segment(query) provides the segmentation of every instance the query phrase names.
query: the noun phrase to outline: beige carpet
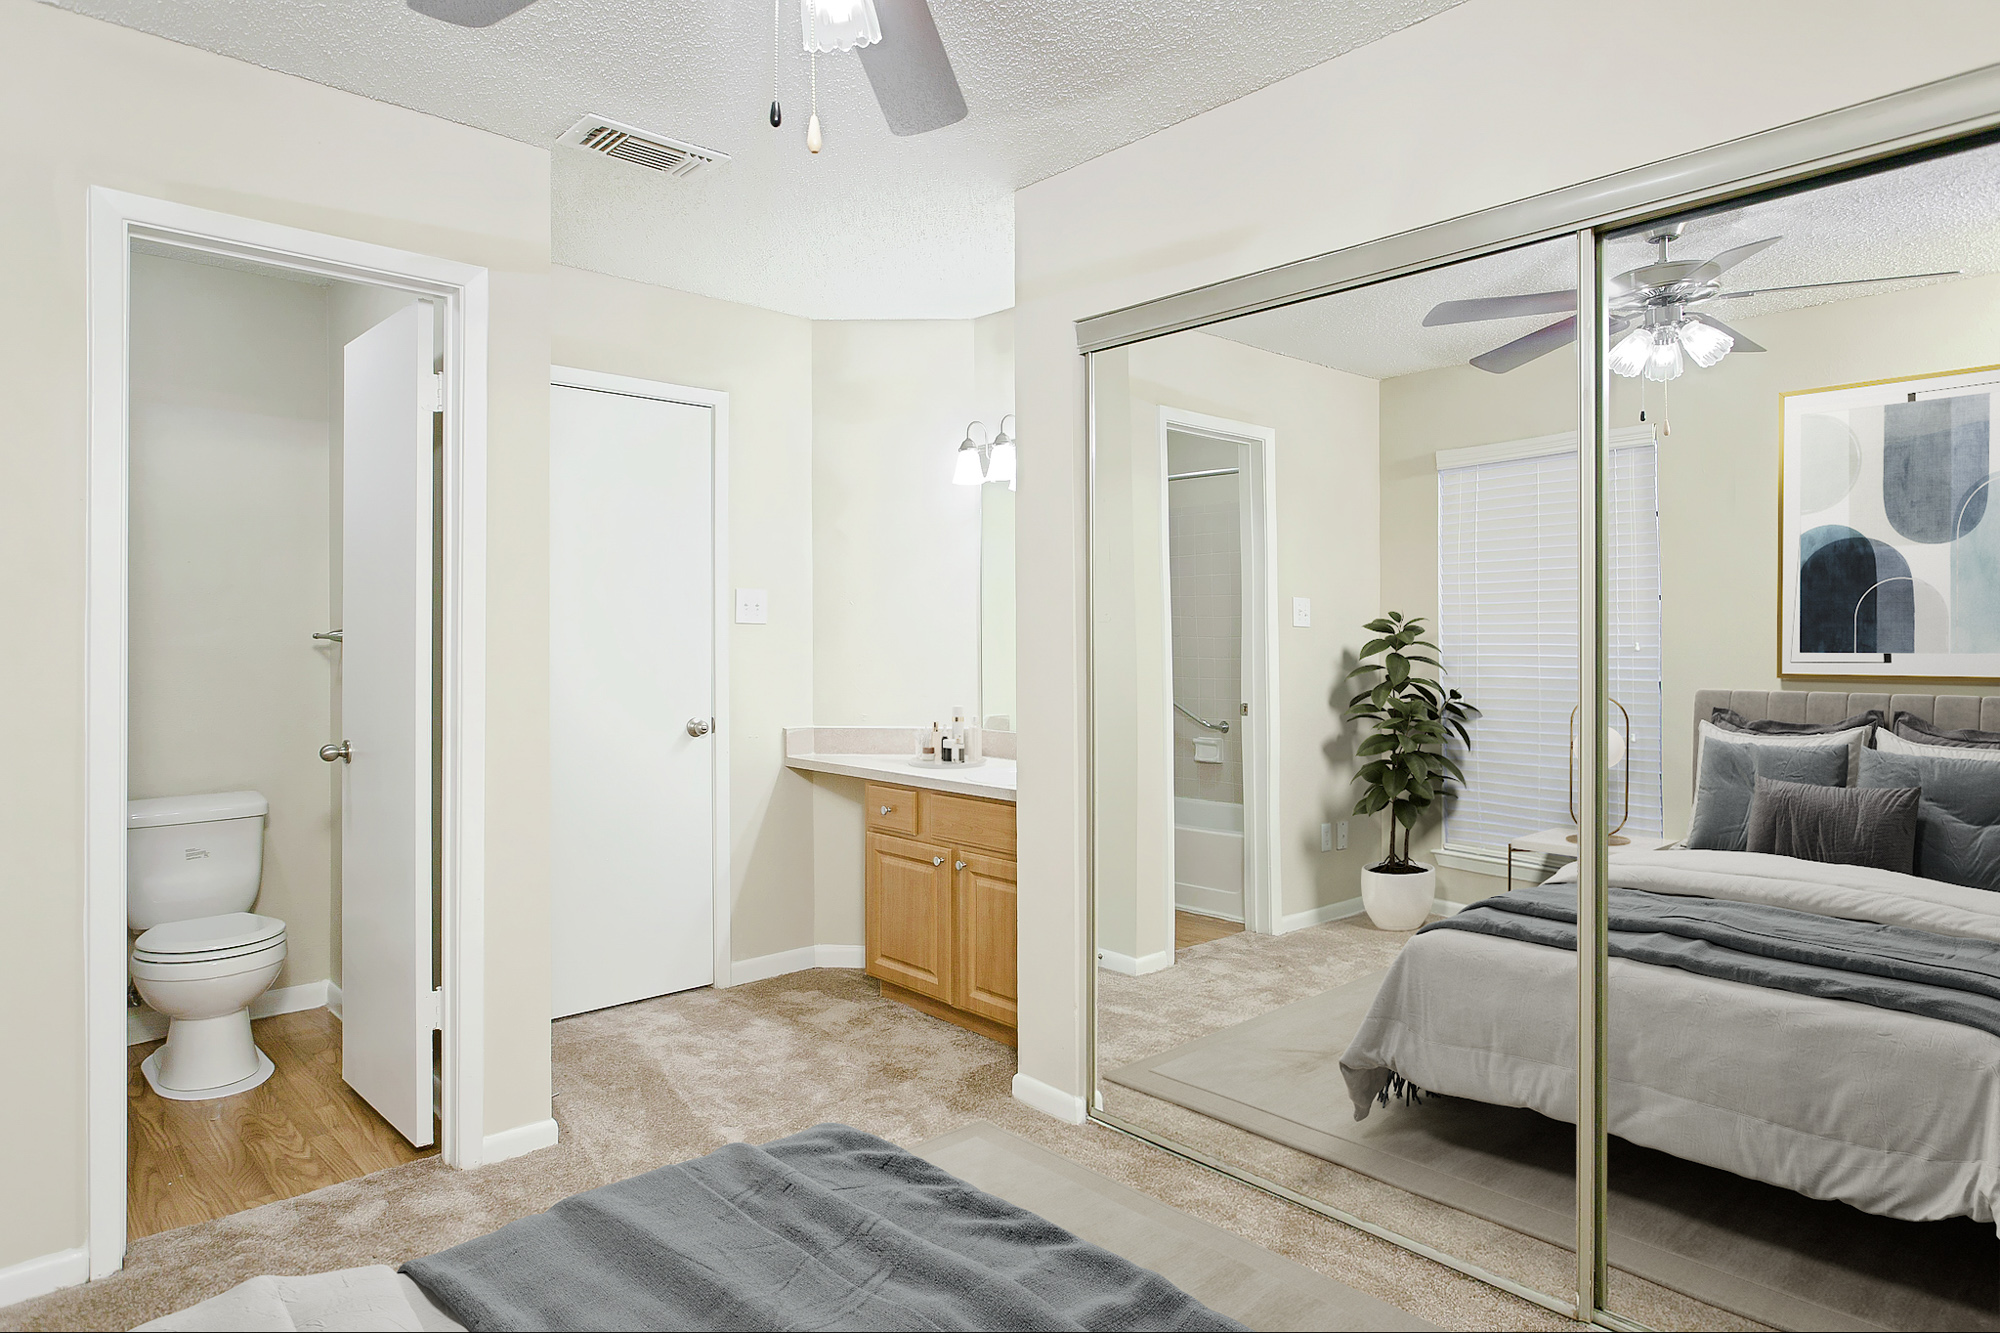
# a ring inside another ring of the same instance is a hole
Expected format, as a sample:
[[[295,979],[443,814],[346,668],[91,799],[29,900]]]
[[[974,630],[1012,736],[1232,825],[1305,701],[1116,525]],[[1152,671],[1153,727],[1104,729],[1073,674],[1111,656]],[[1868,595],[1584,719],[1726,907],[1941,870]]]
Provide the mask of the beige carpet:
[[[554,1025],[557,1147],[473,1171],[456,1171],[432,1160],[414,1163],[225,1218],[144,1238],[132,1245],[125,1269],[112,1277],[0,1311],[0,1327],[31,1329],[123,1329],[195,1303],[259,1273],[298,1274],[404,1260],[479,1235],[577,1191],[704,1153],[731,1139],[760,1142],[824,1121],[843,1121],[898,1142],[915,1145],[984,1119],[1112,1180],[1444,1328],[1555,1329],[1575,1327],[1541,1309],[1390,1244],[1316,1216],[1125,1136],[1095,1126],[1066,1126],[1012,1100],[1013,1051],[879,997],[860,973],[821,969],[720,991],[702,990],[568,1019]]]
[[[1991,1228],[1964,1221],[1916,1224],[1882,1219],[1613,1140],[1610,1261],[1624,1270],[1757,1320],[1789,1328],[2000,1328],[2000,1247]],[[1573,1235],[1573,1129],[1531,1112],[1448,1098],[1391,1106],[1356,1122],[1336,1063],[1380,986],[1378,972],[1110,1071],[1108,1080],[1275,1140],[1560,1246]]]

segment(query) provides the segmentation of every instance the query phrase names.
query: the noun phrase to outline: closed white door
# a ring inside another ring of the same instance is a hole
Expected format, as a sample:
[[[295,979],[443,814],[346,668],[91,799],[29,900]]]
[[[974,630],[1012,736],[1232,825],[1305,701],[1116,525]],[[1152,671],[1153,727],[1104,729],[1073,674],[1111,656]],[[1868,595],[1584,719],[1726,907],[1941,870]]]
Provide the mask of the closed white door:
[[[550,503],[552,1008],[558,1018],[713,982],[714,656],[712,518],[713,411],[708,407],[558,385],[552,389]]]
[[[429,307],[414,303],[345,346],[344,367],[341,713],[347,757],[342,766],[342,1071],[345,1081],[415,1147],[433,1142],[433,1041],[437,1010],[432,981],[431,803],[432,487],[433,413],[436,396]]]

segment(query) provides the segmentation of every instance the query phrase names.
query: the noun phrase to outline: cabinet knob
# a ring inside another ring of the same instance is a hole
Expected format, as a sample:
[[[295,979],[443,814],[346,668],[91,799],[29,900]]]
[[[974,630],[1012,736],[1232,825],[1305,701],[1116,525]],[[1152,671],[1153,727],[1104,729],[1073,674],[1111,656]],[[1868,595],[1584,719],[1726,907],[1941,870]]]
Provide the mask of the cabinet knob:
[[[967,863],[961,860],[955,861],[955,869],[962,871],[966,868]]]
[[[890,805],[882,805],[879,809],[880,815],[886,816],[893,812],[894,807]]]
[[[944,861],[944,857],[939,856],[933,858],[933,865],[936,866],[942,865]]]

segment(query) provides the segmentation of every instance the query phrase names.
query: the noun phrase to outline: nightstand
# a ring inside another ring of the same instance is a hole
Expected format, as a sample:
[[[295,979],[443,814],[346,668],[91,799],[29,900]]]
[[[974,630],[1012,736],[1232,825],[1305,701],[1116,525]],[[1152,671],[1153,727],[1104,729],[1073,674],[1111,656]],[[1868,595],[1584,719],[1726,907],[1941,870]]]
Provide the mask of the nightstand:
[[[1576,832],[1575,826],[1560,826],[1517,837],[1507,844],[1507,892],[1514,888],[1514,857],[1516,852],[1528,853],[1574,861],[1577,853]],[[1676,839],[1651,839],[1641,837],[1612,847],[1613,852],[1623,849],[1657,850],[1673,845]]]

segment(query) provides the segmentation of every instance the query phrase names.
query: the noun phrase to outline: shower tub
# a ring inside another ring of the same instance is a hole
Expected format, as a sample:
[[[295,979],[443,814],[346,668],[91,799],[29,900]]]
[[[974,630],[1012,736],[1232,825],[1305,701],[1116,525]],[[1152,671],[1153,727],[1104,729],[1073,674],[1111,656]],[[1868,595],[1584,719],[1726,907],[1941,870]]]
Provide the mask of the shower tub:
[[[1244,810],[1241,804],[1178,796],[1175,800],[1175,908],[1237,922],[1243,921],[1244,857]]]

